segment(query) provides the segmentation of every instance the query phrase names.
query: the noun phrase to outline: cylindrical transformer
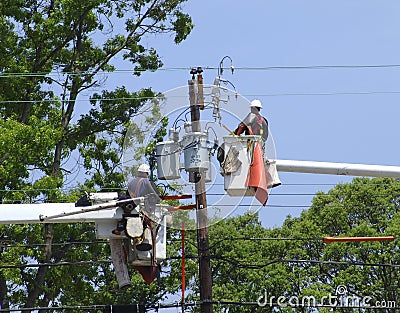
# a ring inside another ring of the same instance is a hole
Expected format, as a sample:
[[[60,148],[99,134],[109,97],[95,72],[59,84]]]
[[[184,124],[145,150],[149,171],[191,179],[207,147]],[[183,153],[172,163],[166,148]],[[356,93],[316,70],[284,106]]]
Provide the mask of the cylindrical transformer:
[[[209,158],[207,162],[207,169],[205,173],[205,182],[207,183],[212,182],[213,166],[212,162],[211,161],[210,155],[209,154]]]
[[[184,163],[186,172],[203,172],[208,170],[209,162],[208,136],[209,134],[198,132],[190,132],[183,136]]]
[[[157,173],[158,179],[163,180],[168,180],[177,179],[181,177],[179,169],[180,163],[179,157],[181,151],[179,145],[179,144],[173,141],[165,141],[156,144],[156,153],[157,169]]]
[[[190,133],[192,130],[192,126],[191,122],[185,122],[184,125],[185,133]]]
[[[180,141],[179,140],[179,131],[173,128],[172,127],[169,131],[169,140],[176,142]]]

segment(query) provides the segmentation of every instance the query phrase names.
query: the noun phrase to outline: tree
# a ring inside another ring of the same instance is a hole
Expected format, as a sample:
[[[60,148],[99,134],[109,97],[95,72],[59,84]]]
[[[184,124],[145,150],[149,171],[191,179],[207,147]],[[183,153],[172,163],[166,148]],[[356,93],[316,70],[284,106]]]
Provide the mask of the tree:
[[[68,193],[63,191],[70,179],[74,179],[80,171],[86,172],[86,181],[79,186],[84,190],[118,190],[124,187],[124,179],[121,169],[122,142],[128,125],[143,104],[156,94],[149,88],[130,92],[123,86],[97,93],[108,73],[114,71],[113,60],[120,55],[130,66],[134,75],[139,76],[144,71],[154,71],[163,65],[155,49],[144,45],[143,40],[153,34],[173,34],[175,44],[179,43],[187,37],[193,26],[190,17],[182,11],[183,0],[94,0],[90,1],[68,0],[5,0],[0,2],[0,105],[2,115],[0,141],[0,189],[2,202],[77,201],[77,192]],[[64,303],[73,304],[90,303],[93,299],[105,302],[118,301],[110,275],[110,265],[99,264],[85,267],[75,270],[43,266],[10,270],[3,269],[0,276],[0,300],[4,307],[15,305],[30,307]],[[43,226],[7,226],[3,228],[4,235],[18,245],[2,253],[2,262],[7,264],[13,261],[46,263],[84,259],[91,260],[108,255],[107,246],[98,247],[68,244],[55,248],[53,242],[93,241],[93,227],[83,224],[65,226],[47,224]],[[138,299],[149,301],[148,294],[163,296],[159,288],[141,286],[142,294],[138,294]],[[81,106],[82,93],[89,94],[91,107]],[[76,168],[76,162],[68,162],[69,158],[83,159],[83,163]],[[71,283],[68,288],[62,287],[62,277]],[[28,243],[26,248],[20,247],[18,243]],[[131,292],[131,301],[136,295]],[[85,295],[77,290],[85,290]]]
[[[311,207],[295,218],[289,216],[281,227],[270,229],[262,228],[257,215],[249,213],[244,215],[223,220],[210,226],[210,246],[212,258],[213,286],[213,301],[222,303],[214,306],[214,312],[332,312],[331,308],[318,307],[318,305],[336,305],[335,311],[346,312],[365,312],[368,306],[381,306],[367,312],[394,312],[398,310],[400,290],[399,286],[400,272],[398,265],[400,254],[397,240],[391,241],[324,243],[322,239],[327,236],[363,237],[396,235],[400,228],[400,180],[381,178],[377,179],[357,178],[351,183],[337,185],[327,193],[319,192],[313,200]],[[198,290],[195,282],[192,289]]]
[[[290,233],[296,237],[347,236],[374,236],[395,235],[400,227],[399,220],[400,215],[399,200],[400,182],[392,179],[377,179],[357,178],[350,184],[343,184],[337,186],[326,194],[322,193],[317,194],[310,209],[302,214],[300,218],[288,220],[282,228],[286,233]],[[304,250],[303,255],[311,259],[326,262],[325,264],[308,264],[307,268],[303,269],[305,277],[309,277],[308,282],[299,287],[301,294],[318,290],[333,294],[338,293],[337,286],[346,286],[346,298],[357,297],[361,299],[365,296],[372,297],[368,303],[372,305],[378,301],[397,301],[400,290],[398,282],[400,275],[399,269],[391,264],[396,264],[399,257],[398,252],[398,245],[396,241],[389,242],[334,243],[326,244],[314,240],[313,242],[304,242],[297,248]],[[385,307],[374,311],[385,312],[392,312],[391,308]],[[289,246],[287,251],[294,251]],[[300,265],[295,266],[300,269]]]

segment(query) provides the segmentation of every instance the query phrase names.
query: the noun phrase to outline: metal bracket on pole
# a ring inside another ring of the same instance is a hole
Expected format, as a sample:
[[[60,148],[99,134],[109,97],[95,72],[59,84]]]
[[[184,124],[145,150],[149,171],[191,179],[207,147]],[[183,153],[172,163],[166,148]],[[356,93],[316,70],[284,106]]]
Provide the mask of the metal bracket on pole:
[[[128,207],[126,206],[132,205],[132,210],[138,205],[140,205],[144,203],[144,198],[142,197],[137,197],[139,198],[126,199],[117,201],[113,201],[108,203],[96,205],[85,207],[79,210],[68,212],[64,212],[62,213],[49,216],[39,215],[39,220],[42,222],[46,222],[46,221],[62,217],[80,214],[90,212],[103,210],[122,206]]]

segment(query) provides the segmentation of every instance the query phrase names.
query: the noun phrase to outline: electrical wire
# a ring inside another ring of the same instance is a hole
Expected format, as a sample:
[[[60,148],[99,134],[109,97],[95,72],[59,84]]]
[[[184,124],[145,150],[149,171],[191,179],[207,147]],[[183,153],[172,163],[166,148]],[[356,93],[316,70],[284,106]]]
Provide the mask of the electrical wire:
[[[218,204],[212,205],[214,204],[209,204],[208,207],[217,207],[215,208],[222,207],[244,207],[251,208],[255,207],[257,208],[262,207],[266,207],[285,208],[308,208],[311,206],[309,205],[289,205],[271,204],[267,204],[264,206],[260,204]]]
[[[27,312],[35,311],[50,310],[54,311],[59,310],[99,310],[106,309],[104,308],[109,307],[109,305],[78,305],[74,306],[62,306],[42,307],[37,307],[27,308],[23,307],[19,308],[5,308],[0,309],[0,312],[22,312],[29,311]]]
[[[218,137],[213,127],[212,126],[208,126],[207,128],[207,125],[211,122],[208,122],[205,127],[205,128],[207,131],[207,133],[210,128],[214,134],[215,138],[214,140],[218,140]]]
[[[250,264],[246,261],[246,263],[237,260],[230,257],[228,258],[221,255],[209,255],[210,260],[219,260],[228,263],[232,265],[236,268],[249,269],[261,269],[277,263],[288,263],[301,264],[308,263],[314,265],[329,265],[348,266],[379,267],[400,268],[400,264],[388,263],[372,263],[352,261],[334,261],[330,260],[298,259],[290,259],[280,258],[269,260],[265,260],[264,263]],[[187,259],[197,260],[200,257],[196,256],[188,256],[190,255],[184,257]],[[167,260],[176,260],[182,257],[171,257]]]
[[[282,208],[309,208],[311,204],[267,204],[263,206],[264,205],[258,204],[208,204],[208,207],[216,207],[214,208],[223,207],[264,207],[269,208],[267,207]],[[37,200],[33,202],[28,202],[30,203],[25,202],[22,204],[36,204],[38,205],[44,203],[71,203],[66,199],[58,198],[54,198],[51,202],[47,201],[45,202],[42,200]],[[5,204],[9,205],[11,204],[16,206],[22,202],[20,201],[25,201],[18,198],[14,199],[8,198],[1,204]],[[226,194],[220,194],[220,196],[224,196]],[[0,203],[0,207],[1,209],[1,205]]]
[[[226,241],[291,241],[314,242],[319,242],[324,243],[324,237],[307,238],[295,237],[228,237],[220,239],[219,239],[215,242],[214,242],[209,246],[209,250],[211,250],[218,246]],[[197,243],[190,240],[185,241],[196,248],[197,248]],[[398,240],[400,237],[398,236],[393,236],[393,240]],[[177,242],[181,240],[179,239],[175,239],[177,240],[171,240],[171,242],[175,241]],[[203,252],[203,250],[199,249],[200,252]],[[388,241],[384,241],[385,244]]]
[[[15,248],[26,248],[45,247],[50,245],[49,244],[39,243],[22,244],[18,244],[14,241],[9,241],[6,237],[5,241],[4,238],[0,238],[0,248],[4,249]],[[108,240],[96,240],[92,241],[84,241],[86,242],[81,241],[61,242],[51,242],[50,246],[55,247],[58,246],[79,245],[91,245],[104,244],[108,244]],[[13,243],[8,243],[11,242]]]
[[[223,261],[231,264],[238,268],[253,269],[261,269],[274,264],[279,263],[290,263],[301,264],[308,263],[314,265],[329,265],[352,266],[379,267],[400,268],[400,264],[386,263],[371,263],[352,261],[336,261],[326,260],[328,261],[309,259],[311,260],[301,259],[289,259],[279,258],[271,260],[268,260],[263,263],[253,264],[243,263],[239,261],[232,258],[228,258],[221,256],[215,256],[209,258]]]
[[[218,300],[214,300],[212,301],[201,301],[184,303],[170,304],[169,308],[170,307],[182,307],[180,306],[188,307],[199,306],[203,303],[206,303],[214,305],[225,306],[255,306],[259,308],[264,307],[268,305],[271,309],[276,307],[281,309],[285,304],[285,308],[290,305],[288,303],[276,302],[269,301],[264,304],[264,303],[249,301],[240,301]],[[314,308],[328,308],[339,309],[343,310],[346,309],[381,310],[389,310],[393,311],[399,308],[398,304],[386,307],[373,305],[365,305],[349,302],[341,305],[336,303],[331,303],[327,304],[321,303],[309,301],[307,303],[301,304],[296,304],[296,307],[301,308],[309,309]],[[289,297],[285,298],[287,302],[290,298]]]
[[[314,193],[270,193],[269,196],[316,196],[316,194]],[[207,196],[221,196],[225,194],[219,193],[207,193]],[[330,196],[327,194],[322,194],[322,196]]]
[[[243,237],[226,237],[228,238],[223,238],[218,240],[211,245],[209,247],[210,250],[214,248],[222,243],[226,241],[304,241],[308,242],[315,241],[322,242],[324,238],[300,238],[280,237],[282,238],[274,237],[247,237],[249,238]]]
[[[149,310],[153,310],[156,312],[163,309],[186,307],[196,307],[200,306],[204,303],[221,306],[234,306],[238,307],[247,306],[255,306],[261,308],[264,303],[249,301],[218,300],[217,300],[210,301],[198,301],[167,303],[160,303],[151,305],[147,305],[142,303],[128,304],[124,304],[124,306],[130,306],[133,308],[143,307]],[[370,305],[357,305],[350,302],[342,305],[331,303],[327,304],[309,301],[305,304],[296,304],[296,307],[303,308],[327,308],[340,309],[342,310],[347,309],[380,310],[384,309],[391,310],[399,309],[398,304],[390,307],[386,307]],[[60,310],[103,310],[112,307],[113,305],[97,304],[93,305],[57,306],[46,307],[16,308],[0,309],[0,312],[19,312],[32,311],[49,310],[53,311]],[[270,308],[278,307],[282,308],[282,303],[269,301],[267,304]],[[289,301],[289,298],[285,299]],[[114,306],[120,305],[118,304]]]
[[[18,264],[4,264],[0,265],[0,269],[20,269],[27,268],[44,267],[48,267],[69,266],[80,266],[84,265],[103,264],[109,264],[113,262],[110,260],[92,260],[90,261],[85,261],[67,262],[45,263],[40,263]]]
[[[375,65],[321,65],[299,66],[280,66],[258,67],[235,67],[235,70],[247,70],[251,71],[278,70],[310,70],[333,69],[366,69],[389,68],[399,68],[400,64],[379,64]],[[206,67],[205,69],[211,69]],[[230,69],[229,67],[225,69]]]
[[[306,209],[311,207],[311,203],[309,204],[281,204],[269,203],[265,205],[257,204],[233,204],[211,203],[207,205],[210,208],[221,208],[225,207],[246,208],[294,208]],[[278,196],[305,196],[324,197],[328,197],[332,195],[328,194],[306,194],[300,193],[298,194],[276,194]],[[6,200],[7,203],[2,204],[12,205],[11,204],[16,206],[21,203],[22,200],[19,198],[14,199],[8,198]],[[45,202],[47,203],[71,203],[66,199],[56,198],[58,199],[53,199],[53,202]],[[24,204],[32,204],[39,205],[45,203],[41,200],[35,200],[37,201],[28,203],[24,202]],[[227,195],[222,193],[220,194],[212,194],[207,196],[219,196],[221,197]],[[379,197],[381,194],[370,194],[371,197]],[[271,197],[275,195],[275,194],[270,194]],[[24,192],[24,190],[20,190],[20,192]],[[125,190],[124,188],[120,190]]]
[[[57,98],[53,98],[51,99],[31,100],[4,100],[0,101],[0,104],[19,104],[36,103],[57,102],[64,102]],[[134,100],[147,100],[152,99],[157,97],[155,96],[153,97],[133,97],[113,98],[97,98],[93,100],[100,101],[113,101]],[[75,99],[74,102],[87,102],[91,100],[91,99],[87,98],[89,99]]]
[[[305,259],[291,259],[279,258],[270,260],[266,260],[262,263],[250,264],[246,261],[246,263],[242,262],[231,257],[228,258],[221,255],[211,255],[207,257],[213,260],[222,261],[231,264],[237,268],[248,269],[261,269],[277,263],[290,263],[299,264],[308,263],[314,265],[329,265],[352,266],[381,267],[400,268],[400,264],[386,263],[371,263],[352,261],[341,261]],[[0,269],[17,269],[41,267],[76,266],[100,264],[111,264],[112,260],[93,260],[89,261],[64,262],[48,263],[40,263],[18,264],[6,264],[0,265]],[[165,259],[165,261],[172,260],[182,260],[181,255],[176,257],[169,257]],[[200,256],[193,256],[187,255],[184,259],[198,260]]]
[[[176,120],[175,120],[173,128],[175,130],[179,129],[181,126],[177,126],[178,121],[179,122],[183,122],[184,125],[187,121],[183,119],[178,119]]]
[[[81,187],[71,187],[69,188],[45,188],[23,189],[0,189],[0,192],[21,192],[54,191],[62,191],[67,192],[83,190]],[[282,183],[279,187],[290,186],[317,186],[315,187],[322,186],[336,186],[339,184],[321,183]],[[363,185],[384,186],[388,184],[386,183],[358,182],[357,185]],[[101,192],[104,190],[119,190],[123,191],[127,188],[118,188],[101,187],[96,191],[92,192]],[[215,186],[223,186],[225,183],[209,183]],[[182,186],[189,186],[194,185],[191,183],[183,183]],[[280,194],[271,193],[271,195],[285,195],[285,193],[278,193]],[[300,195],[306,195],[304,194],[297,194]],[[217,195],[222,195],[221,193]]]
[[[175,130],[177,127],[177,121],[181,119],[179,118],[183,115],[181,114],[186,114],[185,112],[191,109],[189,108],[191,107],[188,107],[181,111],[180,113],[176,118],[174,122],[173,121],[172,126]],[[187,120],[185,121],[184,119],[185,123]]]
[[[223,203],[212,204],[212,203],[207,205],[210,208],[214,207],[215,208],[232,207],[239,208],[237,207],[252,208],[301,208],[306,209],[311,207],[311,204],[273,204],[269,203],[265,205],[257,204],[221,204]],[[8,204],[16,205],[21,204],[22,199],[7,199]],[[54,202],[50,202],[52,203],[71,203],[64,199],[54,199]],[[331,196],[328,194],[319,194],[321,195],[313,194],[308,195],[311,196],[320,197],[327,196]],[[43,203],[43,201],[39,201],[32,203],[28,204],[34,204],[39,205]],[[223,196],[226,194],[214,194],[214,196]],[[298,194],[298,196],[305,196],[309,194],[307,194]],[[380,195],[375,195],[377,197]],[[273,194],[269,195],[272,196]],[[47,202],[45,203],[51,203]],[[297,194],[292,194],[295,195]],[[0,206],[1,208],[1,203]]]
[[[314,93],[281,93],[259,94],[244,94],[241,96],[250,97],[271,97],[292,96],[329,96],[350,95],[369,95],[390,94],[400,94],[400,91],[363,91],[359,92],[336,92]]]
[[[317,65],[295,66],[274,66],[252,67],[235,67],[234,71],[259,71],[282,70],[315,70],[338,69],[371,69],[394,68],[399,68],[400,64],[377,64],[373,65],[363,64],[358,65]],[[75,76],[81,76],[94,74],[92,71],[84,71],[79,73],[73,72],[62,72],[54,71],[52,72],[1,72],[0,78],[27,77],[46,77],[55,75],[56,76],[68,76],[66,75]],[[96,74],[102,75],[119,74],[127,73],[125,74],[131,74],[138,71],[143,72],[149,71],[145,69],[138,69],[134,71],[132,70],[119,69],[112,71],[100,71]],[[172,71],[190,71],[192,67],[162,67],[151,71],[153,72]],[[202,70],[209,70],[213,71],[218,70],[231,70],[231,67],[225,67],[203,66]]]
[[[314,93],[245,93],[240,96],[247,97],[283,97],[290,96],[288,97],[297,96],[329,96],[352,95],[384,95],[388,94],[399,95],[400,91],[364,91],[360,92],[336,92]],[[39,104],[49,102],[60,102],[60,99],[53,98],[55,99],[31,100],[4,100],[0,101],[0,104],[29,104],[27,103]],[[115,101],[138,100],[147,100],[155,98],[153,97],[125,97],[123,98],[100,98],[95,100],[100,101]],[[86,102],[90,101],[89,97],[88,99],[79,99],[73,100],[76,102]],[[174,98],[187,98],[186,94],[181,96],[174,96]]]
[[[216,238],[212,241],[216,241],[209,247],[211,249],[224,242],[225,241],[308,241],[306,242],[319,241],[323,243],[324,237],[225,237],[223,238]],[[4,238],[0,238],[0,248],[6,249],[11,248],[30,248],[50,246],[48,244],[40,243],[21,244],[17,244],[16,242],[3,237]],[[97,239],[92,241],[72,241],[54,242],[50,244],[53,247],[57,246],[78,245],[94,245],[101,244],[108,245],[108,240],[101,240]],[[181,242],[180,238],[176,239],[167,239],[167,242]],[[196,243],[189,240],[186,241],[196,247]],[[400,236],[393,236],[395,241],[396,240],[400,239]]]

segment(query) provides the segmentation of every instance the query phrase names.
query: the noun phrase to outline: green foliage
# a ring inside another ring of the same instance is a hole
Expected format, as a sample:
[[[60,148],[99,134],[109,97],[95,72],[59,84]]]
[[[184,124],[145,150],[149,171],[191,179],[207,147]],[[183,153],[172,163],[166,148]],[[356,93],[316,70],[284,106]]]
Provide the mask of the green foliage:
[[[112,90],[103,90],[104,74],[113,71],[116,57],[125,59],[136,79],[145,71],[154,71],[163,64],[156,50],[148,44],[150,36],[160,34],[173,35],[177,43],[185,39],[192,29],[191,19],[182,11],[183,0],[131,0],[125,1],[103,0],[47,0],[43,1],[3,0],[0,4],[0,107],[2,115],[0,122],[0,194],[2,203],[28,203],[76,201],[82,191],[119,190],[126,186],[121,165],[122,147],[127,130],[133,118],[140,114],[140,108],[156,95],[150,88],[134,91],[127,90],[126,86],[119,86]],[[109,263],[96,263],[78,266],[52,267],[3,268],[0,272],[0,300],[3,309],[13,305],[29,307],[53,305],[73,305],[143,301],[149,303],[163,297],[165,289],[176,290],[176,285],[145,286],[140,276],[132,270],[134,285],[126,294],[118,290],[113,271]],[[93,225],[75,224],[71,225],[30,225],[2,226],[2,233],[12,246],[2,253],[1,264],[74,262],[82,260],[110,259],[107,244],[72,244],[72,242],[95,242]],[[158,108],[154,104],[152,124],[161,119]],[[161,129],[155,137],[163,135]]]
[[[319,192],[313,200],[312,206],[296,218],[288,217],[280,228],[266,229],[261,226],[257,216],[250,213],[244,215],[223,220],[210,227],[210,248],[213,279],[213,301],[221,301],[220,305],[214,305],[214,312],[332,312],[331,308],[311,307],[307,305],[329,305],[329,295],[333,304],[343,304],[344,308],[333,308],[337,312],[365,312],[365,308],[348,308],[352,305],[373,305],[379,301],[396,301],[400,294],[400,271],[397,265],[400,258],[398,241],[349,242],[323,243],[322,238],[328,236],[349,237],[396,236],[400,228],[400,181],[382,178],[378,179],[357,178],[351,183],[338,185],[327,193]],[[198,281],[197,277],[190,279],[191,287],[195,292],[187,300],[199,299]],[[281,306],[277,304],[278,297],[285,297],[286,305],[289,299],[300,306]],[[393,308],[383,307],[372,312],[394,312]],[[226,305],[223,301],[237,303],[252,303],[252,305]],[[264,301],[267,294],[266,306],[258,306],[257,301]],[[360,303],[364,297],[371,297],[368,303]],[[343,296],[338,293],[341,287],[347,289]],[[197,307],[192,309],[193,313],[199,311]]]
[[[190,16],[179,11],[174,11],[176,19],[173,21],[174,28],[177,32],[175,38],[175,43],[179,43],[186,39],[187,35],[190,33],[194,26],[191,21],[191,20]]]
[[[49,168],[54,158],[53,154],[49,153],[61,136],[61,131],[53,126],[50,121],[39,120],[34,116],[30,120],[30,124],[25,124],[10,118],[4,120],[0,120],[0,127],[2,131],[0,134],[0,154],[2,157],[0,165],[0,177],[1,175],[0,185],[2,190],[7,188],[12,189],[21,189],[29,186],[28,179],[30,171],[34,168],[42,171],[44,175],[49,174]],[[4,202],[8,199],[13,199],[12,192],[3,192],[2,197]],[[48,188],[41,182],[42,188]],[[45,179],[42,176],[41,180]]]

